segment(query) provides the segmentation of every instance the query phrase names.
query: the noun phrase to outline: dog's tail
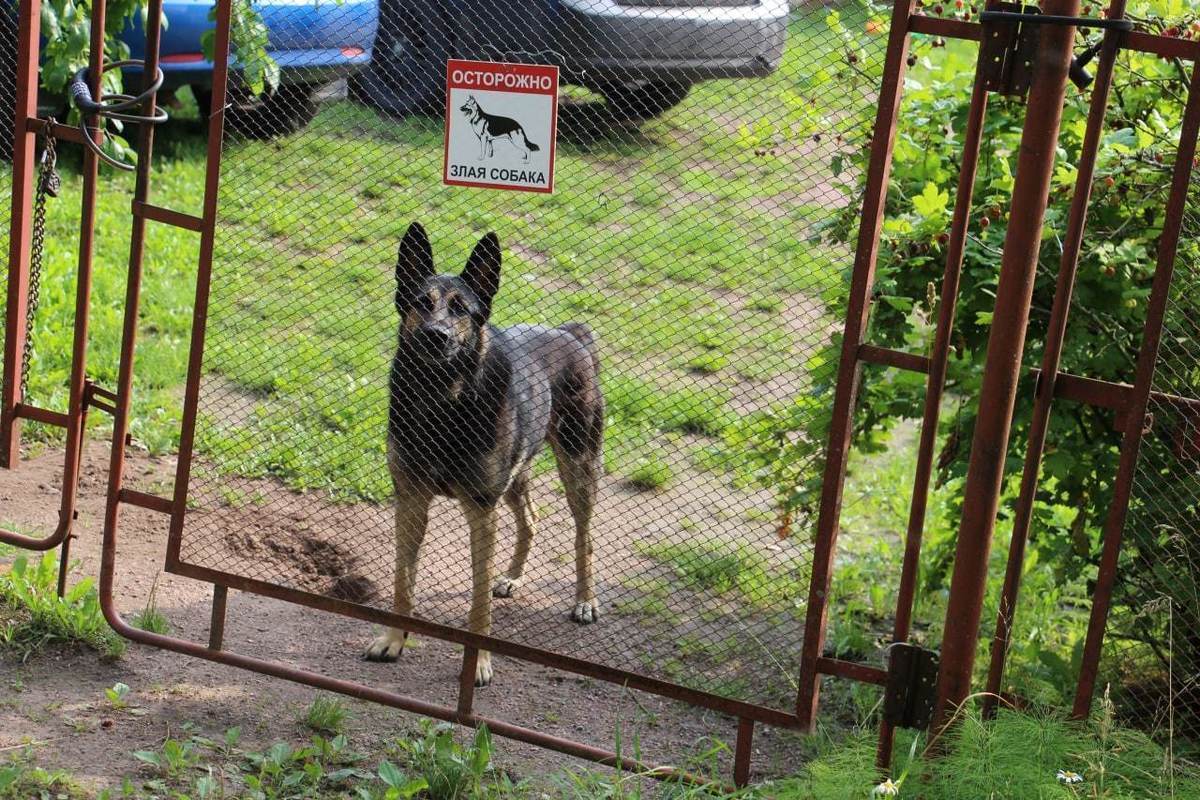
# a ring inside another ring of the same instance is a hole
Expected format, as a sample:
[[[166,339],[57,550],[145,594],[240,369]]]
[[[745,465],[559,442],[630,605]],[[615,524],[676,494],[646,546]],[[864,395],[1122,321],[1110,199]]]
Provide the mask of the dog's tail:
[[[592,329],[586,324],[574,322],[569,322],[559,326],[559,329],[569,333],[585,347],[591,357],[595,371],[599,372],[600,365],[598,344]]]
[[[521,133],[524,140],[525,147],[532,152],[536,152],[540,151],[540,147],[536,144],[529,140],[523,129]]]

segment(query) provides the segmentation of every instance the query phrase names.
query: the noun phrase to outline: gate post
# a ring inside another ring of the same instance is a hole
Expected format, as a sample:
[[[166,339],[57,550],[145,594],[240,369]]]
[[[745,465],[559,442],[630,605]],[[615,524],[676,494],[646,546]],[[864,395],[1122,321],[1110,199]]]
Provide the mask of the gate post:
[[[22,400],[20,383],[21,361],[27,335],[26,316],[30,261],[32,211],[35,165],[35,136],[28,129],[27,121],[37,116],[38,65],[40,53],[40,0],[21,0],[19,13],[16,93],[14,107],[14,127],[9,264],[3,375],[0,385],[0,467],[15,468],[20,458],[20,422],[15,409]]]
[[[988,562],[1001,491],[1045,213],[1047,207],[1075,33],[1074,26],[1048,24],[1040,26],[1040,47],[1035,60],[1002,260],[966,482],[945,626],[933,730],[941,729],[949,717],[949,707],[961,704],[970,693],[986,585]],[[1077,16],[1080,8],[1080,0],[1045,0],[1045,15]]]

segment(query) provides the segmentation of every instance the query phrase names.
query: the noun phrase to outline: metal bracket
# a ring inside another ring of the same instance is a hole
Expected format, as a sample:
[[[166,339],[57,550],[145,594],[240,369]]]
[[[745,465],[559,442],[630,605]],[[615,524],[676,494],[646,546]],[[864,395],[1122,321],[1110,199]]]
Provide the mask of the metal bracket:
[[[115,405],[119,399],[116,394],[102,388],[89,379],[84,380],[83,405],[85,409],[89,407],[98,409],[112,415],[116,413]]]
[[[897,727],[921,730],[929,729],[935,708],[940,660],[938,652],[907,643],[899,642],[888,647],[889,657],[888,679],[885,688],[883,714],[885,720]]]
[[[986,90],[1000,94],[1012,96],[1024,96],[1029,91],[1040,35],[1040,25],[1030,22],[1028,18],[1036,16],[1040,13],[1036,6],[1025,6],[1019,3],[1003,2],[996,5],[996,13],[985,14],[981,19],[983,37],[980,68],[983,72]]]

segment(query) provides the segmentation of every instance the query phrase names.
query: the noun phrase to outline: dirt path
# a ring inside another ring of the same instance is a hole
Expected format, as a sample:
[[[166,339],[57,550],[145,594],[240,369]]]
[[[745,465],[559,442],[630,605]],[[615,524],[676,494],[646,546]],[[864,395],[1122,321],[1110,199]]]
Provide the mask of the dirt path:
[[[309,688],[141,646],[132,646],[121,660],[107,664],[88,651],[64,650],[41,653],[23,664],[0,659],[0,753],[32,741],[40,764],[63,768],[96,785],[112,785],[138,769],[130,751],[153,747],[191,722],[208,735],[241,725],[248,747],[309,736],[297,720],[315,694]],[[479,711],[552,733],[611,748],[619,731],[624,743],[637,742],[645,758],[677,764],[716,739],[731,742],[735,721],[612,685],[501,657],[496,685],[477,693]],[[253,595],[231,591],[226,639],[227,648],[399,691],[442,704],[454,704],[459,653],[458,647],[424,638],[395,665],[366,664],[358,657],[372,630],[369,625]],[[202,641],[207,632],[210,586],[161,573],[167,532],[163,516],[126,506],[121,527],[117,603],[126,615],[143,608],[151,584],[158,579],[158,604],[180,636]],[[195,515],[223,525],[238,522],[243,533],[224,542],[240,542],[265,569],[298,562],[295,551],[280,550],[276,525],[289,508],[306,530],[320,530],[321,515],[338,514],[344,531],[346,519],[374,520],[382,512],[369,506],[333,506],[313,496],[291,493],[268,481],[255,481],[245,489],[267,495],[267,502],[213,506]],[[62,455],[52,451],[0,476],[0,517],[47,531],[56,519]],[[108,447],[96,444],[88,448],[73,553],[81,562],[75,577],[97,573]],[[354,701],[348,734],[356,748],[375,755],[418,723],[415,716]],[[792,733],[760,727],[755,743],[755,775],[762,777],[796,768],[790,757],[800,746]],[[504,740],[499,747],[501,764],[521,776],[544,774],[573,762],[569,758]],[[548,574],[545,591],[533,591],[525,612],[511,611],[506,624],[518,632],[520,618],[557,618],[560,603]],[[173,471],[171,462],[134,453],[127,474],[143,487],[162,487]],[[102,693],[118,681],[128,684],[141,715],[112,712]],[[357,562],[369,584],[387,586],[388,567],[372,550]],[[327,577],[302,568],[289,575],[283,568],[271,572],[276,578],[328,591]],[[634,632],[640,618],[611,612],[602,622],[612,631]],[[703,495],[694,484],[688,491],[692,506],[679,504],[679,514],[699,513]],[[545,564],[562,566],[551,536]],[[644,637],[623,647],[652,648],[657,640]],[[632,514],[637,508],[610,502],[611,513]],[[456,614],[457,599],[431,614]],[[563,527],[556,509],[544,527]],[[311,546],[325,563],[328,543]],[[605,486],[605,496],[619,498],[620,486]],[[578,630],[554,620],[566,638]]]

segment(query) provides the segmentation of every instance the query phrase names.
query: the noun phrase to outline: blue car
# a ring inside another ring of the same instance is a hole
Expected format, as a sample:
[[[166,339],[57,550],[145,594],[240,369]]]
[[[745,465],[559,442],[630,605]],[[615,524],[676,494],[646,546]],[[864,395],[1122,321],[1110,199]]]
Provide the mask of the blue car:
[[[366,67],[370,62],[378,21],[378,0],[261,0],[253,4],[269,31],[268,54],[279,67],[280,83],[275,90],[256,97],[235,79],[231,80],[227,126],[243,135],[265,137],[294,131],[304,126],[316,112],[315,96],[325,87]],[[203,111],[210,107],[214,66],[202,54],[201,37],[215,25],[209,19],[213,0],[164,0],[164,13],[167,23],[161,39],[160,58],[165,78],[163,96],[189,85]],[[17,4],[0,0],[0,160],[10,155],[16,67]],[[135,58],[144,58],[145,39],[139,16],[121,34]],[[42,97],[40,103],[44,112],[62,114],[63,97]],[[126,73],[126,86],[140,86],[140,70]]]
[[[292,132],[306,125],[316,113],[316,94],[333,82],[345,78],[369,64],[378,22],[378,0],[261,0],[252,4],[269,30],[268,54],[279,67],[280,85],[273,91],[256,97],[237,81],[230,80],[231,104],[226,115],[227,126],[244,135],[265,137]],[[160,47],[160,61],[165,77],[164,90],[171,91],[190,86],[202,110],[207,110],[211,100],[213,63],[205,59],[200,45],[203,34],[215,26],[209,18],[213,0],[166,0],[163,7],[166,20]],[[138,17],[121,36],[131,49],[133,58],[143,58],[146,40]],[[127,77],[138,80],[136,71]]]

